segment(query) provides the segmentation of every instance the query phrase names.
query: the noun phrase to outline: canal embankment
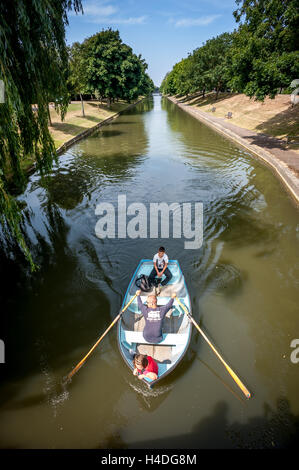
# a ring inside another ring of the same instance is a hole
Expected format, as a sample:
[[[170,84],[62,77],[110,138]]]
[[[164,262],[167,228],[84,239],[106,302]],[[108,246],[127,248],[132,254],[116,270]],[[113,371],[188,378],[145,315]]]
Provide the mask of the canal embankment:
[[[253,156],[271,168],[287,190],[296,204],[299,204],[299,157],[297,152],[285,148],[285,143],[279,139],[272,136],[256,132],[251,129],[240,127],[230,121],[229,117],[218,117],[201,110],[197,107],[184,102],[177,98],[172,96],[167,96],[168,99],[193,116],[226,137],[245,147]]]
[[[51,124],[49,130],[52,136],[56,148],[56,152],[58,156],[62,154],[74,144],[85,138],[102,127],[118,117],[125,111],[135,106],[146,98],[143,96],[131,103],[120,101],[113,103],[109,109],[106,104],[95,101],[90,101],[84,102],[85,116],[82,116],[81,102],[72,102],[69,106],[67,114],[63,122],[60,118],[54,107],[50,108]],[[25,171],[29,174],[33,173],[36,169],[36,163],[33,158],[31,161],[27,160],[24,164],[26,166]]]
[[[116,108],[104,109],[104,114],[99,113],[99,122],[85,129],[80,131],[73,137],[66,140],[57,148],[57,155],[64,153],[66,149],[67,149],[75,143],[86,137],[94,132],[104,125],[108,124],[113,120],[117,118],[123,112],[133,107],[144,99],[146,97],[142,97],[131,103],[122,102],[120,103],[115,103]],[[55,134],[53,133],[54,142],[55,140]]]

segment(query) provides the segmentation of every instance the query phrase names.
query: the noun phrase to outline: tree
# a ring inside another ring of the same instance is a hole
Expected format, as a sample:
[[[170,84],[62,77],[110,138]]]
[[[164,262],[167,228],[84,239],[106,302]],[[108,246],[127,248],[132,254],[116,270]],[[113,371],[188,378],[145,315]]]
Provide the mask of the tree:
[[[48,100],[55,101],[57,110],[63,119],[68,101],[67,85],[66,83],[68,64],[67,48],[65,42],[65,28],[68,23],[67,13],[72,7],[77,12],[82,11],[81,0],[20,0],[16,2],[0,2],[0,75],[5,87],[5,103],[0,104],[0,222],[7,237],[15,237],[33,268],[34,264],[20,229],[21,213],[13,196],[12,185],[20,190],[24,187],[25,176],[21,166],[21,161],[30,155],[35,155],[37,166],[42,175],[51,169],[53,160],[56,156],[55,147],[48,129]],[[37,112],[32,109],[32,104],[36,104]]]
[[[192,78],[193,74],[193,58],[190,54],[188,57],[175,64],[171,72],[167,74],[162,82],[161,87],[162,92],[166,94],[176,94],[187,95],[195,90],[194,85]]]
[[[299,17],[298,0],[262,0],[258,1],[252,0],[235,0],[239,7],[234,13],[236,21],[240,23],[239,29],[234,34],[230,57],[231,68],[230,73],[230,84],[234,89],[262,101],[267,95],[273,99],[280,89],[289,86],[292,80],[298,78],[299,72],[298,32],[299,28]]]
[[[145,73],[147,65],[140,55],[136,56],[128,45],[123,43],[119,35],[119,31],[114,31],[110,28],[98,33],[85,40],[82,45],[84,56],[84,67],[86,71],[86,78],[87,88],[91,94],[96,92],[101,96],[108,98],[108,107],[113,99],[124,99],[130,101],[141,94],[149,94],[153,89],[153,84],[151,80]]]
[[[216,99],[221,88],[225,87],[227,80],[227,72],[228,64],[226,58],[232,41],[232,37],[230,33],[223,33],[223,34],[209,40],[202,46],[196,49],[186,58],[175,64],[172,70],[164,79],[161,86],[163,93],[178,94],[186,95],[201,90],[204,97],[205,91],[210,91],[216,88]]]
[[[205,57],[204,63],[205,67],[202,72],[202,80],[205,89],[211,90],[216,89],[216,99],[218,99],[218,94],[221,89],[225,87],[227,83],[228,69],[229,65],[227,59],[228,52],[231,46],[232,38],[231,33],[224,33],[207,41],[202,48],[201,54]]]
[[[150,78],[146,73],[147,65],[140,55],[136,56],[129,47],[126,58],[122,61],[121,65],[122,89],[122,94],[119,98],[129,101],[136,99],[139,95],[147,95],[153,92],[154,88],[154,84]]]
[[[167,73],[162,82],[160,88],[162,93],[165,94],[175,95],[177,92],[174,81],[174,74],[173,69],[172,71]]]
[[[205,73],[208,69],[209,66],[206,54],[203,46],[194,50],[192,55],[193,57],[193,61],[194,65],[193,70],[193,79],[194,89],[202,91],[203,98],[208,87],[208,82],[207,84]]]
[[[82,47],[79,42],[75,42],[69,49],[69,63],[70,73],[68,81],[69,84],[73,93],[79,95],[80,97],[82,109],[82,116],[85,117],[83,95],[86,91],[87,85],[86,80],[86,76],[84,64],[84,52]]]

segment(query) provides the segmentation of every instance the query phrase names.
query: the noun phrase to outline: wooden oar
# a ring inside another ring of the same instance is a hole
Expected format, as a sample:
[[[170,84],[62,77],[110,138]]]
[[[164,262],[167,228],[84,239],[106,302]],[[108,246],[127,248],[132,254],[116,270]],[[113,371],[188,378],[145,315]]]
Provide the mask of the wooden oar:
[[[89,351],[85,356],[67,376],[67,380],[70,380],[75,373],[79,370],[86,360],[91,354],[98,345],[110,330],[117,322],[120,318],[123,313],[135,299],[136,297],[136,293],[132,298],[121,311],[116,317],[110,325],[98,340]]]
[[[246,387],[238,377],[235,373],[224,360],[216,349],[196,322],[184,304],[176,297],[176,299],[178,303],[185,312],[194,325],[204,338],[212,349],[223,364],[229,373],[240,388],[248,400],[251,396],[251,394]]]

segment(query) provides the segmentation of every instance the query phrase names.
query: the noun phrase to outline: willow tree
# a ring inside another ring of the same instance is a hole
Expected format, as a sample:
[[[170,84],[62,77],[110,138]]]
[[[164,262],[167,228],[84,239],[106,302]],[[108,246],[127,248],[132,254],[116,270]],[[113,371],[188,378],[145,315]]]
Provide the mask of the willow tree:
[[[5,235],[16,239],[34,269],[34,264],[26,244],[20,227],[22,215],[14,198],[12,188],[20,190],[24,189],[25,177],[21,161],[33,155],[37,166],[42,176],[49,171],[56,156],[55,147],[48,129],[48,102],[54,100],[57,111],[63,119],[68,104],[67,81],[68,56],[65,41],[65,28],[68,23],[67,12],[73,8],[77,14],[82,9],[81,0],[19,0],[0,2],[0,80],[4,82],[5,94],[5,102],[0,104],[0,222]]]

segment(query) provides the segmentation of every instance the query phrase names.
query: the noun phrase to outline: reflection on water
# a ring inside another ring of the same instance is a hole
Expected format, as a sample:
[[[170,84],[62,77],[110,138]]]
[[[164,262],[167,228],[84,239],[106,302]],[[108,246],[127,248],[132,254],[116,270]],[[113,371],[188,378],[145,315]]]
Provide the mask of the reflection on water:
[[[75,145],[62,156],[49,177],[32,176],[25,192],[19,198],[25,206],[23,223],[27,241],[41,270],[31,274],[14,242],[3,241],[0,253],[1,296],[4,318],[0,337],[5,340],[7,362],[1,370],[0,405],[0,447],[80,447],[95,448],[158,447],[189,448],[218,447],[273,448],[291,444],[298,429],[299,402],[298,393],[298,367],[290,362],[290,341],[298,335],[298,213],[272,174],[245,151],[205,126],[167,100],[157,96],[137,105],[90,137]],[[189,350],[176,370],[155,389],[149,390],[134,378],[118,353],[116,329],[111,331],[67,387],[63,387],[63,378],[86,353],[118,313],[127,286],[140,258],[151,258],[160,245],[165,245],[170,258],[179,259],[191,296],[194,316],[223,356],[253,393],[253,397],[248,403],[204,340],[194,330]],[[116,205],[119,194],[126,194],[127,203],[142,202],[148,209],[150,202],[202,202],[204,210],[204,242],[199,250],[184,250],[184,239],[98,239],[95,234],[97,219],[94,208],[102,201]]]

